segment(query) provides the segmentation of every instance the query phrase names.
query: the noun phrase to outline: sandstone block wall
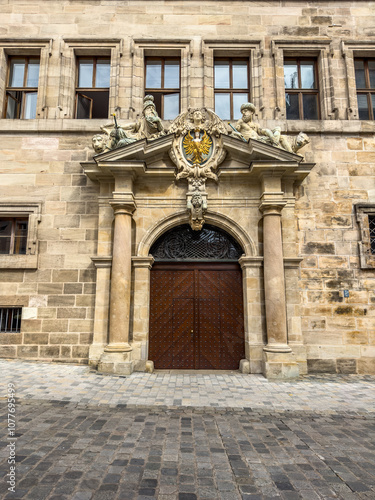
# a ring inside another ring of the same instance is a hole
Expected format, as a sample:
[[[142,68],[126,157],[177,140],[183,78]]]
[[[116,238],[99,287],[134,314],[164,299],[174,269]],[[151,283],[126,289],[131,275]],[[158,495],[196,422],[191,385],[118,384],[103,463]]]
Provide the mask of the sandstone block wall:
[[[13,55],[41,54],[41,69],[36,120],[0,120],[0,202],[41,203],[40,221],[37,227],[37,264],[24,269],[15,256],[12,265],[0,263],[0,307],[23,305],[22,331],[18,334],[0,334],[0,356],[82,362],[87,362],[89,346],[92,342],[96,271],[90,256],[111,254],[111,213],[98,217],[99,205],[109,193],[99,193],[99,186],[85,176],[80,163],[92,159],[91,138],[106,120],[73,120],[75,57],[81,55],[110,54],[112,65],[109,114],[115,112],[121,121],[134,120],[141,111],[144,85],[144,56],[180,54],[182,67],[181,106],[213,106],[213,61],[215,57],[242,55],[250,60],[252,99],[257,108],[256,120],[269,129],[279,125],[283,132],[294,135],[303,129],[312,140],[306,148],[306,160],[317,164],[296,192],[285,186],[291,201],[283,215],[284,254],[304,257],[299,269],[285,270],[298,280],[298,289],[288,289],[288,329],[292,340],[302,335],[307,349],[308,367],[311,372],[375,373],[375,269],[361,269],[358,246],[361,237],[353,206],[358,202],[375,203],[374,170],[375,157],[374,122],[358,120],[353,57],[375,57],[374,4],[366,1],[237,1],[79,0],[56,1],[52,0],[0,0],[2,23],[0,30],[0,110],[4,104],[7,58]],[[283,81],[283,57],[297,54],[317,57],[322,117],[319,121],[286,120]],[[211,207],[232,218],[251,234],[261,256],[261,215],[256,212],[255,193],[233,178],[210,188]],[[139,209],[135,216],[134,256],[143,234],[165,215],[183,209],[186,193],[171,183],[134,186]],[[262,291],[255,290],[247,297],[255,301],[254,310],[262,310]],[[148,311],[134,311],[135,338],[144,327],[137,323]],[[257,332],[264,330],[264,320],[258,318],[252,323]],[[249,338],[260,336],[249,331]]]

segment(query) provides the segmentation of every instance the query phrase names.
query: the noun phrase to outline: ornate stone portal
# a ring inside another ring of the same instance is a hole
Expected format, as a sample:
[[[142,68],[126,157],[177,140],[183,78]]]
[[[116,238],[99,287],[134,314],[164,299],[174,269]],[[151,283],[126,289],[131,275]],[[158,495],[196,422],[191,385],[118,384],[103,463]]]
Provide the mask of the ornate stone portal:
[[[180,114],[173,122],[168,131],[164,130],[151,99],[146,96],[144,110],[141,120],[135,124],[121,126],[116,122],[105,127],[107,138],[94,135],[93,146],[96,154],[92,163],[83,164],[87,176],[101,184],[102,201],[102,220],[109,217],[107,210],[114,210],[115,224],[100,232],[106,242],[114,240],[112,256],[99,251],[93,259],[98,268],[97,296],[98,312],[95,325],[94,340],[90,353],[90,363],[103,372],[128,374],[133,371],[149,368],[152,360],[147,360],[149,290],[150,270],[153,260],[149,253],[151,247],[140,241],[133,241],[132,226],[147,213],[145,208],[138,207],[135,185],[147,187],[148,180],[165,180],[163,185],[169,189],[174,176],[176,182],[187,181],[186,199],[190,225],[195,232],[201,230],[206,219],[212,225],[215,212],[208,209],[207,181],[225,182],[228,174],[232,180],[241,177],[247,185],[258,197],[258,208],[255,204],[241,209],[241,218],[246,212],[255,222],[263,218],[263,256],[257,256],[256,246],[244,245],[245,253],[239,260],[243,271],[245,315],[245,340],[248,344],[246,359],[241,365],[243,373],[264,373],[267,377],[288,378],[297,376],[300,369],[305,373],[306,359],[299,322],[297,305],[292,307],[292,319],[288,317],[286,290],[297,287],[295,270],[298,266],[299,260],[292,248],[293,229],[288,236],[288,243],[284,246],[281,219],[294,223],[293,188],[307,176],[313,165],[305,163],[296,151],[309,140],[302,132],[293,142],[281,134],[278,129],[267,130],[252,122],[253,105],[248,103],[242,107],[243,117],[231,130],[213,111],[203,108],[190,109]],[[263,320],[253,322],[254,304],[247,298],[252,296],[252,289],[248,287],[261,264],[264,268],[264,289],[259,275],[259,290],[264,297],[266,321],[266,337],[262,328]],[[234,227],[237,222],[218,210],[215,217],[226,217]],[[179,224],[188,222],[182,212],[177,212]],[[142,311],[142,319],[136,319],[137,311]],[[258,334],[253,331],[255,323],[259,325]],[[147,197],[147,205],[153,204],[152,197]],[[253,227],[246,222],[247,231],[253,231]],[[104,270],[111,267],[111,276]],[[150,245],[155,240],[147,236]],[[103,284],[98,277],[103,275]],[[257,337],[254,344],[250,339]]]

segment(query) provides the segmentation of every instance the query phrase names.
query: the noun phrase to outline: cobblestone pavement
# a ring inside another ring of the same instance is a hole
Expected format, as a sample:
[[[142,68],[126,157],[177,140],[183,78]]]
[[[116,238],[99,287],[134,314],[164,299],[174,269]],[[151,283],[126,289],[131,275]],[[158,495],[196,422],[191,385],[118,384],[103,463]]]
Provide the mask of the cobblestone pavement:
[[[293,382],[270,382],[261,377],[236,373],[202,374],[134,374],[127,378],[97,375],[84,366],[54,365],[1,360],[2,386],[0,460],[0,498],[36,500],[153,500],[241,500],[278,498],[282,500],[307,499],[375,499],[375,376],[309,376]],[[7,425],[6,389],[8,382],[15,383],[17,391],[16,418],[16,493],[7,492],[8,459],[10,452]]]

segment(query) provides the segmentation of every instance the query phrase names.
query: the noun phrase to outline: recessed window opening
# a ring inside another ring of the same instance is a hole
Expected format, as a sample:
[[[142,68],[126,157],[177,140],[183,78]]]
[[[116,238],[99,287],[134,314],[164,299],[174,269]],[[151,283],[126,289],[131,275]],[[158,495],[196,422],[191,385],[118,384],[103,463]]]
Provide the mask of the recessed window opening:
[[[110,72],[110,59],[103,57],[78,57],[77,62],[76,93],[76,112],[75,117],[78,119],[83,119],[108,118],[109,102]]]
[[[249,61],[245,59],[229,58],[215,58],[214,69],[214,85],[215,111],[221,119],[234,120],[241,118],[241,114],[240,109],[242,105],[250,100],[250,95],[249,90],[250,86],[249,69]]]
[[[154,101],[158,114],[162,119],[169,120],[173,120],[180,112],[180,58],[167,58],[147,57],[145,67],[145,95],[153,95]]]
[[[40,60],[36,57],[10,57],[8,61],[8,67],[5,106],[4,117],[10,119],[32,119],[36,118],[36,112],[38,88]]]
[[[364,120],[375,120],[375,59],[357,59],[354,61],[355,69],[355,73],[357,92],[357,96],[359,119]]]
[[[284,72],[285,94],[287,119],[304,120],[315,120],[320,118],[318,80],[317,67],[316,60],[312,59],[288,59],[284,60]]]
[[[20,332],[21,328],[21,324],[22,308],[0,308],[0,332],[5,333],[15,333]]]
[[[375,215],[369,215],[368,218],[369,222],[369,226],[370,242],[371,254],[375,254]]]
[[[28,218],[10,218],[0,217],[0,254],[26,254],[27,246],[28,222]]]

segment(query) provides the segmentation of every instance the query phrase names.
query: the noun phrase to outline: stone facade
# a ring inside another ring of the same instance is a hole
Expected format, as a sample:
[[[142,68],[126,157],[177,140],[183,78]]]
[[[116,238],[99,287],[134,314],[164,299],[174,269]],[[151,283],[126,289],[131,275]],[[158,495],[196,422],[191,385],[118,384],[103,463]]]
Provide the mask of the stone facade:
[[[359,120],[353,59],[375,57],[375,7],[372,2],[234,1],[146,1],[95,0],[39,1],[1,0],[2,26],[0,34],[0,101],[3,108],[7,75],[7,61],[11,56],[39,55],[40,67],[36,120],[0,119],[0,216],[29,217],[28,249],[25,255],[0,255],[0,307],[23,307],[20,333],[0,333],[1,357],[101,364],[104,371],[116,370],[113,354],[103,351],[110,342],[110,307],[113,296],[114,220],[121,211],[123,231],[131,235],[125,261],[130,277],[127,292],[128,322],[127,341],[131,348],[120,371],[151,369],[148,357],[149,278],[153,260],[149,253],[152,244],[165,231],[190,219],[186,204],[186,183],[175,180],[175,167],[169,156],[170,136],[108,152],[93,159],[91,140],[107,120],[74,120],[75,58],[79,56],[111,56],[109,109],[123,125],[137,120],[142,110],[145,84],[144,58],[154,56],[175,56],[181,59],[180,111],[196,107],[214,108],[214,58],[225,56],[249,58],[250,95],[256,109],[255,120],[270,131],[279,126],[282,134],[294,137],[303,129],[311,141],[302,151],[306,160],[267,145],[258,149],[229,136],[223,139],[227,153],[218,182],[207,182],[208,206],[205,221],[226,230],[242,245],[245,255],[239,260],[243,271],[246,360],[242,365],[243,371],[265,374],[279,376],[288,376],[288,367],[298,365],[299,373],[375,373],[375,263],[369,252],[368,213],[375,213],[374,163],[375,157],[374,121]],[[284,57],[314,57],[317,63],[321,120],[287,120],[283,71]],[[267,290],[266,240],[279,220],[283,243],[278,258],[285,262],[278,294],[285,293],[286,341],[293,354],[263,351],[271,335],[265,306]],[[277,216],[261,204],[279,208]],[[265,175],[260,160],[269,164]],[[272,213],[274,222],[263,224]],[[172,122],[163,122],[167,130]]]

